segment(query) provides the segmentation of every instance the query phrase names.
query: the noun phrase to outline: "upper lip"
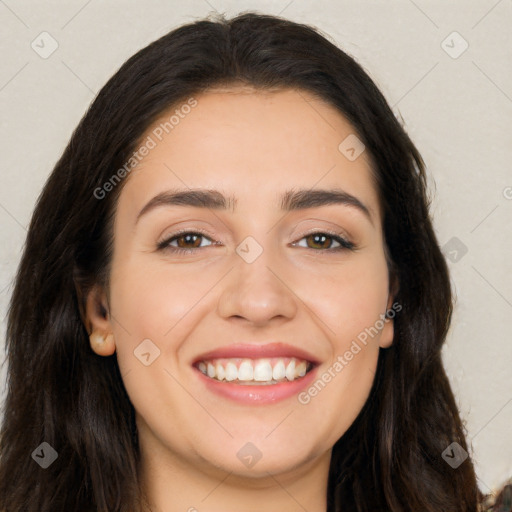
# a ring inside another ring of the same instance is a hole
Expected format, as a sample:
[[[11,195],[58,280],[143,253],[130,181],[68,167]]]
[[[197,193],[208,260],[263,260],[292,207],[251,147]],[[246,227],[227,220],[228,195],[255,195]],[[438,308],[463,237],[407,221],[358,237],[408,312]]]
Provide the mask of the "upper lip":
[[[246,358],[253,359],[279,357],[293,357],[311,362],[315,365],[320,363],[313,355],[306,351],[297,347],[280,342],[274,342],[265,344],[252,344],[244,343],[234,344],[216,349],[203,354],[199,356],[194,360],[194,364],[207,360],[223,358]]]

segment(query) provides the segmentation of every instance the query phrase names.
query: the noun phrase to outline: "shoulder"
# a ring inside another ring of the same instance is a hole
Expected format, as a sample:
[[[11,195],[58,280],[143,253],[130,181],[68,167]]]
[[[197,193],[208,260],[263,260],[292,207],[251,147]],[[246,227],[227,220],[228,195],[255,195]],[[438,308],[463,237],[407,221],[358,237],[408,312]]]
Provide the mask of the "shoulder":
[[[480,504],[479,505],[478,512],[512,512],[512,479],[510,479],[497,491],[484,496]]]

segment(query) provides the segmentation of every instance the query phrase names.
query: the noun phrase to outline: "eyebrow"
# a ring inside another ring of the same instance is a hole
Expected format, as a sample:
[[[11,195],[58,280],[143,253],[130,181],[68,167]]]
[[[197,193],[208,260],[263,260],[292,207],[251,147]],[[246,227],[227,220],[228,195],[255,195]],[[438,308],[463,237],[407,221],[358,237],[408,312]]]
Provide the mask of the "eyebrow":
[[[176,189],[159,193],[146,203],[137,216],[136,223],[143,215],[156,208],[166,206],[198,207],[216,210],[235,210],[238,200],[233,196],[225,196],[219,190],[205,189]],[[340,189],[310,189],[288,190],[280,196],[280,207],[282,211],[293,211],[335,204],[339,204],[357,209],[364,214],[373,226],[373,221],[370,208],[366,206],[356,197]]]

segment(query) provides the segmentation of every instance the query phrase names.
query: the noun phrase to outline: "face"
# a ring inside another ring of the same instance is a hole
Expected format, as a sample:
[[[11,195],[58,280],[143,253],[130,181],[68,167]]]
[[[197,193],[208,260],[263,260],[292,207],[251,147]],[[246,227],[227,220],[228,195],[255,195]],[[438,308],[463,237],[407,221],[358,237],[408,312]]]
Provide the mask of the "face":
[[[331,106],[303,91],[257,92],[251,89],[215,90],[195,97],[195,107],[174,107],[149,129],[141,140],[151,147],[137,167],[130,173],[120,195],[115,216],[113,257],[106,318],[98,316],[92,295],[88,303],[89,318],[96,329],[112,334],[123,381],[136,411],[141,447],[145,457],[165,457],[168,463],[251,476],[284,473],[330,455],[331,448],[353,422],[366,401],[373,381],[380,348],[392,344],[392,321],[382,319],[391,304],[378,198],[366,151],[357,157],[353,127]],[[180,114],[165,131],[162,126],[178,108]],[[212,192],[206,201],[192,195],[191,191]]]

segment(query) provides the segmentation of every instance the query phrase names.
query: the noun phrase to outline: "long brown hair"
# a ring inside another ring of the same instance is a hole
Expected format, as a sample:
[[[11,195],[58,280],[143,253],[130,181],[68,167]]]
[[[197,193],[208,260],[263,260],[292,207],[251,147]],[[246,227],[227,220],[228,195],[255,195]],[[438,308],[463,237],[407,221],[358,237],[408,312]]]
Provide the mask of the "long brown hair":
[[[399,286],[395,299],[403,308],[394,320],[393,347],[381,351],[371,394],[352,426],[333,447],[328,486],[328,511],[459,512],[476,511],[479,493],[470,457],[454,470],[441,455],[454,442],[467,451],[464,430],[440,356],[452,316],[452,298],[448,270],[429,217],[426,175],[422,158],[373,81],[354,60],[311,27],[268,15],[245,13],[228,20],[222,17],[194,22],[177,28],[132,56],[104,86],[80,122],[41,193],[32,218],[9,309],[7,335],[8,389],[0,438],[0,510],[8,512],[136,511],[139,494],[138,473],[139,453],[134,411],[123,384],[115,354],[104,358],[93,353],[81,315],[82,298],[94,283],[108,283],[116,202],[123,182],[99,199],[97,191],[128,161],[145,131],[164,110],[213,86],[242,82],[261,89],[292,88],[309,91],[331,104],[350,122],[371,155],[383,213],[383,231],[389,255],[389,271]],[[45,470],[30,455],[44,441],[56,450],[58,458]]]

